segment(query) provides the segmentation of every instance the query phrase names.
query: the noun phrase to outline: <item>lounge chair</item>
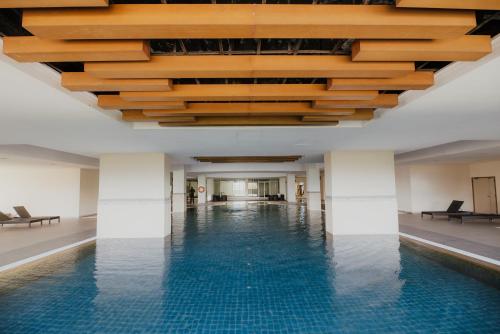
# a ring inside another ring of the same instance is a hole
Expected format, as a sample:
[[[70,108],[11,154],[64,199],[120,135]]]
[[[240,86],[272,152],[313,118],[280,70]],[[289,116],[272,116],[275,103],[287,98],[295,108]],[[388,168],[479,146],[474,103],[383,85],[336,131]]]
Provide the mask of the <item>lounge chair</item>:
[[[451,213],[453,214],[449,214],[449,218],[459,219],[462,225],[467,220],[482,220],[487,219],[490,223],[497,219],[500,219],[500,215],[498,214],[491,214],[471,213],[467,213],[469,214],[463,213]]]
[[[0,225],[2,226],[5,224],[29,224],[29,228],[32,225],[30,224],[40,222],[42,225],[42,221],[41,219],[33,218],[17,218],[19,217],[14,218],[10,217],[5,214],[1,212],[0,213]]]
[[[421,214],[421,218],[423,218],[425,214],[426,215],[430,215],[432,220],[435,216],[449,216],[449,214],[455,214],[460,213],[465,215],[467,214],[471,214],[471,212],[464,211],[460,211],[461,206],[463,205],[464,201],[453,200],[450,205],[446,211],[422,211]]]
[[[59,223],[60,221],[60,216],[46,216],[32,217],[25,207],[23,206],[18,206],[14,207],[14,209],[21,218],[30,219],[28,218],[38,219],[42,221],[48,221],[49,223],[50,224],[52,220],[56,220],[57,219]]]

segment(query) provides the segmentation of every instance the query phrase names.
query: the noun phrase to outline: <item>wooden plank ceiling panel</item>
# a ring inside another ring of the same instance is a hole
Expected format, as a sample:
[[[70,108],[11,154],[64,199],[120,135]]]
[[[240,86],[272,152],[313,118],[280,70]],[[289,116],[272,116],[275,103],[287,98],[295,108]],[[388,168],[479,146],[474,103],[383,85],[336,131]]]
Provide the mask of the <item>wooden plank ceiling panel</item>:
[[[355,42],[352,47],[352,60],[355,61],[474,61],[479,59],[488,54],[492,51],[490,36],[472,35],[467,35],[451,39],[429,40],[361,40]]]
[[[296,117],[299,119],[304,116],[326,116],[337,117],[338,120],[372,120],[374,113],[374,109],[358,109],[352,114],[338,114],[332,113],[327,110],[324,113],[317,110],[315,112],[307,113],[308,112],[293,114],[295,113],[283,114],[279,115],[272,113],[256,113],[248,115],[249,114],[235,112],[226,114],[217,114],[203,115],[205,114],[196,115],[185,113],[159,113],[149,117],[139,110],[122,110],[122,120],[130,122],[149,122],[156,121],[161,122],[165,120],[169,121],[173,117],[196,117],[196,119],[215,117],[216,118],[222,118],[226,117],[231,118],[238,118],[243,119],[259,117],[273,117],[278,118],[283,117],[287,118],[292,117]],[[153,114],[152,110],[148,110],[148,114]]]
[[[335,115],[352,115],[357,111],[353,108],[334,108],[318,110],[311,107],[311,103],[307,102],[283,102],[279,103],[188,103],[186,110],[156,109],[145,109],[141,112],[147,116],[237,116],[266,115],[272,116],[287,115],[304,115],[308,114]]]
[[[104,109],[185,109],[187,104],[183,101],[175,101],[153,102],[136,102],[126,101],[122,99],[117,95],[98,95],[98,106]]]
[[[294,162],[298,160],[303,156],[297,156],[293,155],[291,156],[204,156],[194,157],[192,158],[200,162],[221,163],[258,163],[267,162],[271,163]]]
[[[148,60],[150,55],[149,43],[141,40],[117,40],[105,41],[101,40],[95,41],[67,41],[42,39],[34,36],[20,36],[16,37],[4,37],[4,53],[19,62],[66,62],[89,61],[129,61]]]
[[[242,55],[234,56],[216,56],[152,56],[150,61],[138,62],[111,62],[85,63],[85,72],[100,78],[268,78],[326,78],[330,77],[341,78],[386,78],[402,76],[414,72],[415,67],[413,62],[352,62],[349,56],[289,56],[267,55],[246,56]]]
[[[171,79],[103,79],[92,76],[84,72],[63,72],[61,76],[61,85],[67,89],[73,91],[90,91],[94,92],[111,91],[132,91],[136,92],[141,91],[167,91],[172,90],[173,82]]]
[[[338,121],[338,117],[334,116],[303,116],[302,119],[302,121],[307,122],[325,122],[334,121]]]
[[[394,78],[377,78],[373,79],[367,78],[360,79],[338,78],[329,78],[327,81],[327,89],[330,90],[422,90],[431,87],[434,83],[434,73],[431,71],[417,71],[419,72],[414,72],[405,76]]]
[[[348,5],[314,6],[309,5],[245,4],[126,4],[124,5],[113,5],[105,9],[78,9],[46,10],[42,11],[28,10],[24,13],[23,26],[33,34],[42,37],[56,39],[180,39],[223,38],[337,38],[422,39],[459,37],[476,26],[474,11],[434,11],[426,9],[401,10],[389,5],[370,6]]]
[[[250,117],[197,117],[195,122],[185,122],[181,123],[169,122],[159,122],[158,124],[163,127],[211,127],[234,126],[238,127],[249,126],[305,126],[309,125],[318,126],[331,126],[338,125],[338,121],[320,122],[304,122],[300,116],[287,116],[275,117],[263,116],[265,117],[257,116],[252,116]]]
[[[67,7],[107,7],[109,0],[0,0],[0,8],[47,8],[56,7],[60,8]]]
[[[327,91],[325,84],[200,84],[196,85],[175,85],[172,91],[160,92],[121,92],[119,96],[128,101],[173,101],[177,100],[194,101],[255,101],[278,100],[294,100],[298,101],[309,100],[370,100],[375,98],[379,95],[377,90],[343,91]]]
[[[166,122],[181,123],[185,123],[194,122],[196,121],[196,117],[192,116],[181,116],[177,117],[173,116],[173,117],[166,118],[162,120],[162,122]]]
[[[313,101],[313,108],[320,109],[325,108],[329,109],[332,108],[391,108],[397,106],[398,102],[398,94],[380,94],[377,98],[373,100],[347,101]]]
[[[396,3],[397,7],[418,8],[427,8],[450,9],[465,9],[488,10],[500,10],[500,0],[397,0]]]

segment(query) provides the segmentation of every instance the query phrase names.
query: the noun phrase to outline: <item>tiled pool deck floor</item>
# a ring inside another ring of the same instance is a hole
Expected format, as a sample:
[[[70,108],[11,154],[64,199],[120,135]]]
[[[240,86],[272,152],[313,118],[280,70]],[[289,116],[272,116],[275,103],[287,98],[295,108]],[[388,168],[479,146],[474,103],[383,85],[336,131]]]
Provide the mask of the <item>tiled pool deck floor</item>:
[[[25,225],[17,225],[0,227],[0,267],[18,261],[28,258],[90,238],[96,235],[96,218],[82,218],[80,219],[63,219],[61,223],[43,224],[33,224],[31,228]]]
[[[96,218],[84,218],[82,219],[65,219],[59,224],[55,223],[50,225],[46,223],[42,226],[35,224],[30,228],[26,226],[8,226],[0,227],[0,267],[55,249],[96,236]],[[422,220],[419,215],[400,214],[400,231],[404,233],[490,258],[500,261],[500,220],[495,223],[479,222],[468,222],[462,225],[458,222],[445,219],[437,219],[431,220],[427,218]]]
[[[410,214],[399,214],[399,222],[400,232],[462,250],[497,260],[500,260],[500,219],[492,223],[481,221],[466,222],[465,224],[461,224],[456,220],[447,221],[447,218],[436,218],[432,220],[428,218],[421,219],[420,215]]]

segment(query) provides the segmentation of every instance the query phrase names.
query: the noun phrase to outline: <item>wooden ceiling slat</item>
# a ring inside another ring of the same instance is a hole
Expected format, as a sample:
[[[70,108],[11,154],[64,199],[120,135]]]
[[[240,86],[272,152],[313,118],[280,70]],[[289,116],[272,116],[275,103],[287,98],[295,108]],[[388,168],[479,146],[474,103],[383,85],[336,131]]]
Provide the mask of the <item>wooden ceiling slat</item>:
[[[334,116],[303,116],[302,119],[302,121],[307,122],[320,122],[337,121],[338,119],[338,117]]]
[[[500,10],[500,0],[397,0],[396,3],[397,7],[414,8],[427,8],[450,9],[464,9],[487,10]]]
[[[355,61],[474,61],[479,59],[492,52],[491,40],[490,36],[474,35],[467,35],[451,39],[429,40],[360,40],[355,42],[352,47],[352,60]]]
[[[37,11],[28,9],[24,14],[23,26],[33,34],[42,37],[56,39],[171,39],[230,38],[337,38],[422,39],[459,37],[476,26],[474,11],[434,11],[426,9],[403,10],[388,5],[370,6],[346,5],[316,6],[307,5],[225,4],[125,4],[111,6],[105,9],[69,9]]]
[[[85,41],[67,41],[42,39],[35,36],[4,37],[4,53],[19,62],[65,62],[88,61],[129,61],[148,60],[150,56],[150,52],[149,43],[141,40]]]
[[[126,101],[122,99],[117,95],[98,95],[98,106],[104,109],[168,109],[186,109],[186,103],[183,101],[175,101],[153,102],[136,102]]]
[[[267,162],[272,163],[293,162],[298,160],[303,156],[201,156],[192,158],[200,162],[221,163],[258,163]]]
[[[168,91],[172,89],[173,85],[173,81],[170,79],[103,79],[92,76],[84,72],[63,72],[61,76],[61,85],[71,91],[90,91],[94,92],[123,91],[149,91]]]
[[[326,109],[335,108],[391,108],[397,106],[398,102],[398,94],[380,94],[376,99],[367,101],[366,100],[354,101],[313,101],[313,108],[319,109],[328,108]]]
[[[322,84],[213,84],[202,84],[198,85],[175,85],[172,91],[164,92],[121,92],[119,96],[128,101],[173,101],[177,100],[194,101],[242,101],[293,100],[297,101],[312,100],[370,100],[375,98],[379,95],[377,90],[343,91],[330,91],[326,90],[326,85]]]
[[[309,125],[316,126],[331,126],[338,125],[338,121],[320,122],[303,122],[300,116],[271,117],[267,116],[253,116],[251,117],[197,117],[196,121],[191,123],[183,122],[185,123],[163,122],[159,122],[159,125],[163,127],[211,127],[234,126],[240,127],[245,126],[305,126]]]
[[[59,8],[68,7],[107,7],[109,4],[109,0],[0,0],[0,8],[50,8],[55,7]]]
[[[334,108],[318,110],[311,107],[311,103],[307,102],[284,102],[280,103],[189,103],[187,109],[183,110],[155,110],[143,109],[143,114],[149,116],[238,116],[265,115],[270,116],[287,115],[285,116],[294,115],[317,114],[326,115],[352,115],[357,111],[353,108]]]
[[[196,117],[192,116],[181,116],[177,117],[172,117],[166,118],[161,121],[166,122],[172,122],[176,123],[187,122],[194,122],[196,121]]]
[[[286,56],[266,55],[246,56],[242,55],[234,56],[152,56],[149,62],[111,62],[85,63],[85,72],[100,78],[264,78],[268,77],[291,78],[326,78],[330,77],[343,78],[380,78],[399,77],[415,71],[414,63],[410,62],[352,62],[349,56]]]
[[[373,79],[367,78],[362,79],[354,78],[330,78],[327,82],[327,89],[330,90],[422,90],[431,87],[434,83],[434,73],[431,71],[417,71],[404,76],[395,78],[377,78]]]
[[[169,113],[165,111],[156,113],[151,110],[146,111],[148,114],[154,116],[148,116],[144,114],[144,111],[138,110],[122,110],[122,120],[130,122],[149,122],[156,121],[161,122],[164,120],[169,121],[173,117],[185,117],[187,116],[196,117],[197,120],[201,118],[208,118],[212,117],[217,118],[222,118],[226,117],[233,118],[239,118],[244,119],[256,117],[264,117],[285,118],[296,117],[299,119],[304,116],[327,116],[336,117],[337,120],[372,120],[374,113],[374,109],[358,109],[352,114],[346,114],[331,112],[328,110],[316,110],[309,113],[308,112],[295,114],[294,113],[284,114],[262,113],[247,114],[235,112],[236,113],[219,113],[207,115],[203,114],[194,114],[178,112]]]

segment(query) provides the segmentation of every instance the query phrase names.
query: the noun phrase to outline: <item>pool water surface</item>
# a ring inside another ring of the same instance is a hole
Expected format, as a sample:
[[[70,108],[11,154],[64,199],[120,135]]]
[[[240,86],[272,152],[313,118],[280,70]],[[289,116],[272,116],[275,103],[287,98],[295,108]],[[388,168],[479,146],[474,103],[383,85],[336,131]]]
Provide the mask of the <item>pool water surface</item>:
[[[190,209],[185,218],[174,218],[172,236],[164,239],[99,240],[95,245],[86,247],[32,267],[17,274],[0,275],[0,333],[319,333],[500,333],[500,290],[454,271],[419,255],[399,244],[398,237],[326,237],[321,216],[309,216],[303,207],[254,203],[233,204]]]

